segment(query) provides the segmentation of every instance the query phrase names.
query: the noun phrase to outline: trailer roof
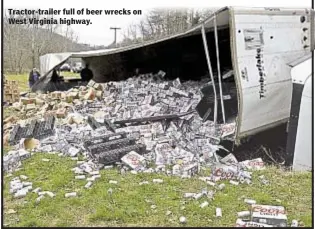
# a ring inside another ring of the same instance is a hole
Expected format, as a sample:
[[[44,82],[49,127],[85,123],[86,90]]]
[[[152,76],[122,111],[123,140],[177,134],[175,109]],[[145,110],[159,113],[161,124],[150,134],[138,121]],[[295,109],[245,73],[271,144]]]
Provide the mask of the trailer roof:
[[[171,36],[166,37],[129,46],[111,49],[106,49],[87,51],[77,52],[55,53],[51,53],[44,55],[40,57],[40,67],[41,75],[45,76],[55,68],[60,65],[64,63],[68,59],[72,57],[75,58],[83,58],[108,55],[114,54],[144,47],[152,45],[173,39],[177,39],[202,33],[199,31],[203,23],[206,30],[211,30],[214,26],[212,18],[216,15],[217,26],[220,27],[228,25],[229,21],[228,16],[228,11],[229,7],[225,7],[217,10],[202,22],[190,29],[184,32],[179,33]]]

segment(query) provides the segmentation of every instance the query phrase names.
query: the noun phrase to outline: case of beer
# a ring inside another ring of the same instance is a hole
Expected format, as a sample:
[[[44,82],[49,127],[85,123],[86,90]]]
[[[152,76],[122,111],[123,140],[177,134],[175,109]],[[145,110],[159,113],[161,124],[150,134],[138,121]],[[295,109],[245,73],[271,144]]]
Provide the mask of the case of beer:
[[[258,223],[272,225],[276,227],[286,227],[287,225],[287,217],[285,209],[283,206],[279,206],[259,205],[252,205],[252,222],[256,222]]]

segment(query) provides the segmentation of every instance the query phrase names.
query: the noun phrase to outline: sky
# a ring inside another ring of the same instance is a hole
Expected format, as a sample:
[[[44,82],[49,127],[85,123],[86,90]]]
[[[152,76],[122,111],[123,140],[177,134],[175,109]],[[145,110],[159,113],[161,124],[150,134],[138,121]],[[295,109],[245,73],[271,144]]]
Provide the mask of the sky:
[[[91,0],[87,1],[79,0],[72,1],[60,0],[47,1],[39,0],[4,0],[4,9],[43,9],[43,10],[51,8],[59,10],[73,8],[76,10],[87,8],[91,10],[119,10],[123,9],[132,10],[141,10],[143,15],[126,15],[122,16],[118,15],[107,16],[103,15],[96,16],[86,15],[61,15],[62,18],[89,19],[92,21],[92,25],[72,25],[71,27],[78,36],[80,43],[87,43],[93,45],[108,45],[114,41],[114,34],[113,30],[110,30],[110,27],[119,27],[122,29],[117,32],[117,40],[119,41],[123,39],[122,30],[127,29],[128,25],[139,22],[143,16],[147,13],[149,9],[156,8],[168,8],[179,7],[202,8],[232,6],[271,7],[303,7],[311,8],[311,0],[266,0],[262,1],[246,0],[223,0],[212,2],[209,0],[180,0],[153,0],[149,1],[139,0],[117,0],[111,1]]]

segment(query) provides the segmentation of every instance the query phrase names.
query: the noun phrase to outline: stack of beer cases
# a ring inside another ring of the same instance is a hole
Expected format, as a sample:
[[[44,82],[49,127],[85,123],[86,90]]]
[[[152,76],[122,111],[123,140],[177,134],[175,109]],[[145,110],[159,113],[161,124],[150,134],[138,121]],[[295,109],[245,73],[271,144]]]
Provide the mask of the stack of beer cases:
[[[4,101],[10,103],[18,102],[20,97],[20,93],[18,87],[18,83],[17,81],[13,81],[5,80],[4,89]]]

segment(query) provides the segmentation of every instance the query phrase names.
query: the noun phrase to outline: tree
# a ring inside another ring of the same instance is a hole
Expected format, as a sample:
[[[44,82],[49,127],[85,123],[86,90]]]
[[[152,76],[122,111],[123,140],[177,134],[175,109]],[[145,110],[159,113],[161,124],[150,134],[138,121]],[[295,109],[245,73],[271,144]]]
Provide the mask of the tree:
[[[47,53],[75,51],[84,50],[90,50],[91,46],[85,46],[77,44],[78,38],[70,26],[65,27],[65,28],[58,24],[46,24],[42,25],[38,24],[10,24],[8,19],[13,18],[18,19],[22,17],[5,14],[3,19],[4,23],[3,26],[4,34],[4,69],[13,73],[21,73],[39,65],[39,57]],[[34,15],[23,17],[27,20],[32,18],[39,19],[44,18],[40,15],[36,14]]]
[[[173,35],[180,32],[183,32],[199,23],[213,13],[213,9],[207,9],[199,10],[183,8],[178,8],[176,9],[151,9],[148,13],[137,25],[131,24],[126,31],[123,31],[123,41],[119,43],[119,46],[123,46],[150,40],[158,39],[164,37]]]

